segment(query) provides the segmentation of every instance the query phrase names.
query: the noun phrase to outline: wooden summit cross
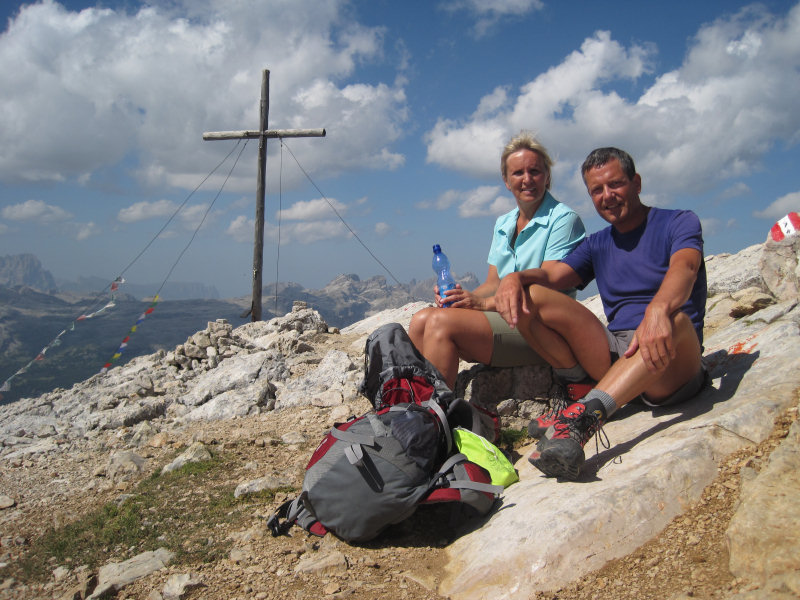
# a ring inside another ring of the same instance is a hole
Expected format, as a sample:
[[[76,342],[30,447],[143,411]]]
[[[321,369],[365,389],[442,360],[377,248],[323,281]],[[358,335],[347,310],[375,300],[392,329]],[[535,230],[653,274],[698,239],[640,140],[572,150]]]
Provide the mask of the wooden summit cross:
[[[262,312],[262,281],[265,193],[266,161],[266,142],[267,138],[302,137],[324,137],[326,133],[325,129],[281,130],[268,130],[269,94],[269,70],[264,69],[262,73],[262,80],[260,110],[260,121],[259,130],[211,132],[206,132],[202,135],[204,140],[251,139],[259,138],[255,232],[253,263],[253,275],[252,302],[250,312],[252,322],[260,321]]]

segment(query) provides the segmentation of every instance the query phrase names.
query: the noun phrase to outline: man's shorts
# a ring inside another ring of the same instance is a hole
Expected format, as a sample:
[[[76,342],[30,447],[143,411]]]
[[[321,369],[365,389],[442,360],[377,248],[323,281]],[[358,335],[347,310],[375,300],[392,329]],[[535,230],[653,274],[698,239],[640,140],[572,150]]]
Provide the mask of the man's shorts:
[[[638,397],[645,405],[652,407],[661,407],[676,404],[692,398],[704,387],[707,382],[707,373],[704,367],[701,368],[696,375],[671,395],[658,403],[653,403],[647,400],[643,394]],[[605,329],[610,351],[612,364],[624,354],[634,336],[635,330],[623,330],[612,332],[607,329]]]
[[[535,352],[516,328],[511,329],[498,312],[486,311],[482,314],[486,315],[493,333],[493,347],[490,366],[497,367],[509,367],[547,364],[545,360]]]

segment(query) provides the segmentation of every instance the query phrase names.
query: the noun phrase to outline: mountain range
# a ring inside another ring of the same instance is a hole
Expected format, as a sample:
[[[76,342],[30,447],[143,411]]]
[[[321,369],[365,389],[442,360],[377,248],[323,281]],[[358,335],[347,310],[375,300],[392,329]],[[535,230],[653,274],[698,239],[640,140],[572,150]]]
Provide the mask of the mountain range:
[[[200,283],[167,283],[161,294],[162,300],[153,306],[152,295],[159,286],[125,283],[114,294],[114,306],[88,319],[80,318],[103,307],[110,299],[107,280],[96,277],[82,277],[75,281],[60,280],[45,269],[34,254],[0,256],[0,385],[12,377],[0,403],[44,393],[58,387],[68,387],[97,373],[119,349],[127,337],[126,345],[115,365],[124,363],[136,356],[174,348],[211,321],[224,318],[235,327],[247,322],[251,301],[250,297],[221,299],[215,287]],[[434,278],[391,286],[382,275],[362,280],[355,274],[340,274],[321,289],[311,290],[292,282],[271,283],[263,287],[262,320],[290,313],[294,300],[302,300],[319,312],[330,326],[342,328],[380,311],[401,306],[411,301],[431,299]],[[477,277],[469,273],[456,279],[470,290],[479,284]],[[33,360],[45,349],[44,360]],[[49,346],[55,339],[58,345]]]

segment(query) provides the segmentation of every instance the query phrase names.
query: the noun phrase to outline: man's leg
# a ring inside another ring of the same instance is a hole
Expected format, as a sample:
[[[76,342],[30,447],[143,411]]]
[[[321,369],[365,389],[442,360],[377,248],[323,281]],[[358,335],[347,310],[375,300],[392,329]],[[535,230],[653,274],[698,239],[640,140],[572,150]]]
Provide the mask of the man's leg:
[[[454,308],[427,308],[415,314],[409,328],[409,336],[416,347],[442,374],[448,386],[453,390],[458,372],[458,364],[459,358],[472,362],[490,363],[493,346],[493,334],[488,320],[482,311]]]
[[[656,371],[649,370],[638,352],[629,358],[621,357],[583,400],[565,410],[531,456],[529,460],[546,475],[576,479],[584,460],[583,446],[615,410],[623,406],[642,393],[654,404],[666,400],[689,381],[696,378],[702,367],[700,344],[690,319],[683,313],[678,313],[673,321],[673,343],[676,350],[675,357],[666,368]]]
[[[518,325],[520,332],[535,351],[551,365],[557,372],[580,366],[593,380],[599,380],[605,375],[611,365],[609,350],[605,327],[594,314],[583,305],[564,294],[539,285],[533,285],[528,289],[530,314],[521,313]]]
[[[675,357],[664,370],[650,371],[645,365],[639,352],[628,358],[622,356],[596,385],[595,390],[604,392],[614,400],[614,406],[610,412],[620,408],[636,397],[642,394],[655,405],[668,398],[701,370],[701,347],[692,323],[688,316],[682,312],[677,314],[673,320],[673,341],[676,350]]]

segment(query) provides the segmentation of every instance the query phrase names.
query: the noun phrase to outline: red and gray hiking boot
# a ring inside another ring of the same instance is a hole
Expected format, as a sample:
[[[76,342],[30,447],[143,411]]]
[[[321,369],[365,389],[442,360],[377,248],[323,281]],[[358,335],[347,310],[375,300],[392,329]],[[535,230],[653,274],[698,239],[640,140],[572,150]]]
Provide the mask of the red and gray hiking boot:
[[[579,382],[571,382],[566,384],[567,394],[572,402],[577,402],[582,399],[595,387],[596,383],[595,381],[587,378]]]
[[[547,436],[539,442],[537,449],[531,455],[528,460],[543,473],[548,476],[573,480],[577,479],[585,459],[583,448],[587,441],[602,428],[603,420],[602,413],[598,410],[586,410],[586,405],[576,402],[560,412],[556,418],[551,430],[547,432]],[[603,445],[607,447],[607,440]]]
[[[530,422],[528,426],[528,432],[529,436],[537,439],[541,438],[550,427],[554,425],[559,414],[570,406],[586,396],[596,383],[588,378],[579,382],[566,383],[566,388],[568,399],[561,397],[554,400],[552,410],[541,415]]]

